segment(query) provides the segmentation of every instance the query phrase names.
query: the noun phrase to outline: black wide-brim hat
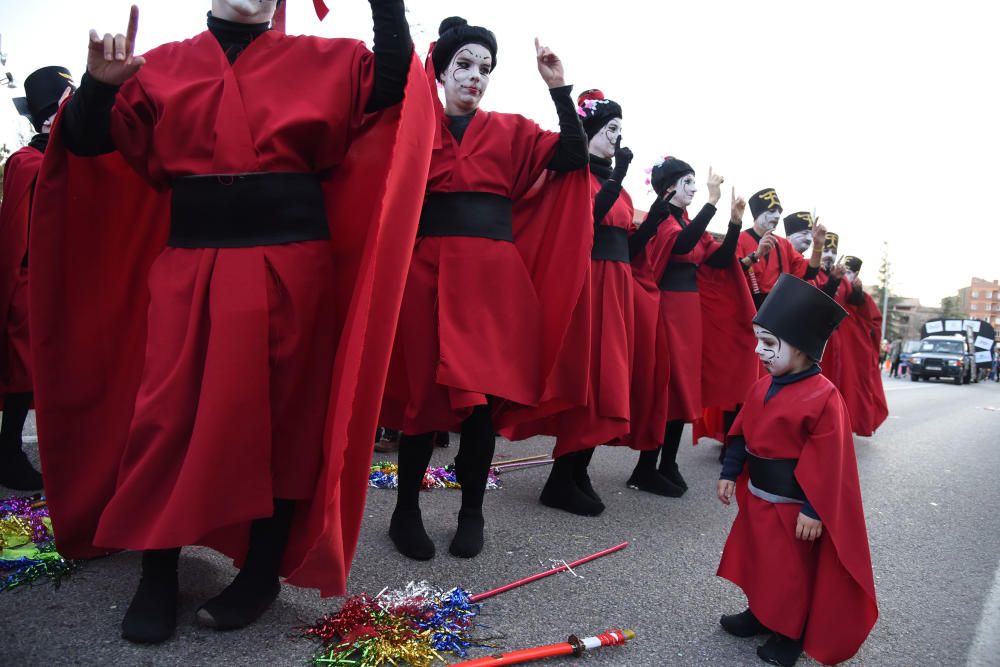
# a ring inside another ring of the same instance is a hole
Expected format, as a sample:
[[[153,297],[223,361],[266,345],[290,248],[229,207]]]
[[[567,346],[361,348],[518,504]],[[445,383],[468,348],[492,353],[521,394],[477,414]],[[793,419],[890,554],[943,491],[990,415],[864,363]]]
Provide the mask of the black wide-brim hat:
[[[67,68],[59,66],[47,66],[32,72],[24,81],[25,97],[14,98],[13,102],[19,114],[27,117],[32,123],[36,130],[40,130],[43,123],[58,110],[59,100],[68,86],[75,91],[75,84],[72,76]]]
[[[684,176],[695,173],[693,167],[682,160],[672,157],[667,157],[661,162],[653,167],[650,178],[650,184],[657,195],[661,197],[668,187],[675,184]]]
[[[756,220],[763,212],[776,208],[779,213],[783,210],[777,194],[774,188],[765,188],[753,194],[748,201],[752,216]]]
[[[431,57],[435,71],[435,75],[439,77],[448,67],[457,51],[464,45],[472,43],[481,45],[489,50],[492,58],[490,69],[491,73],[497,64],[497,53],[498,47],[496,38],[493,32],[481,26],[472,26],[462,17],[450,17],[443,20],[439,27],[439,37],[432,52]]]
[[[801,211],[788,215],[783,219],[785,232],[786,237],[799,232],[813,229],[813,218],[811,213],[807,211]]]
[[[815,362],[821,360],[825,346],[831,334],[847,315],[847,311],[822,291],[800,279],[789,274],[781,274],[752,321],[799,349]]]

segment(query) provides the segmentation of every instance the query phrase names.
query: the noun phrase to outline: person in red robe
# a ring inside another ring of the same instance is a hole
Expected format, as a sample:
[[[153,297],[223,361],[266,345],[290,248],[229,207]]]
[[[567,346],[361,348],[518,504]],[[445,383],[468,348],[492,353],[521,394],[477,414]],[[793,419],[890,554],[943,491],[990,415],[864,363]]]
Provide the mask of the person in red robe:
[[[413,52],[402,0],[372,0],[376,53],[357,40],[289,36],[269,28],[276,1],[213,0],[207,32],[134,56],[139,10],[133,6],[126,34],[91,35],[87,71],[79,89],[56,120],[36,194],[31,245],[32,262],[61,266],[32,280],[32,325],[43,464],[57,545],[68,558],[93,557],[118,549],[142,550],[142,577],[121,626],[125,640],[150,643],[165,641],[176,629],[177,567],[181,546],[204,543],[233,557],[241,569],[231,584],[197,611],[197,622],[220,631],[247,626],[280,594],[280,580],[342,596],[359,531],[377,415],[398,307],[419,209],[419,192],[430,161],[433,133],[431,100]]]
[[[824,372],[840,390],[848,407],[853,433],[869,438],[888,417],[888,408],[882,382],[879,355],[881,336],[882,314],[872,298],[864,291],[859,275],[863,260],[847,255],[839,265],[832,268],[822,289],[848,311],[849,316],[838,330],[833,353],[824,365]]]
[[[685,212],[697,190],[692,166],[671,156],[654,167],[650,181],[658,197],[650,209],[648,217],[630,241],[636,278],[636,368],[632,391],[633,408],[631,446],[640,450],[639,460],[627,483],[628,487],[670,497],[680,497],[688,488],[675,462],[684,425],[695,421],[701,414],[707,396],[711,406],[740,400],[736,395],[720,396],[718,387],[729,386],[722,391],[748,387],[753,378],[750,340],[743,325],[752,317],[752,304],[734,256],[745,202],[734,194],[728,231],[721,245],[706,230],[721,196],[722,177],[710,171],[708,179],[709,201],[692,221]],[[659,290],[655,321],[646,310],[653,301],[645,298],[651,277]]]
[[[591,483],[588,468],[596,446],[620,441],[629,431],[629,396],[633,351],[633,303],[634,285],[630,263],[628,239],[634,228],[634,209],[630,196],[621,186],[633,156],[631,150],[621,146],[622,108],[617,102],[605,98],[601,90],[591,89],[577,97],[578,110],[589,142],[593,225],[589,288],[590,319],[583,326],[589,326],[589,375],[586,405],[562,411],[542,421],[520,424],[510,436],[515,440],[537,432],[555,436],[554,463],[539,499],[542,504],[582,516],[596,516],[603,512],[604,504]],[[569,368],[581,365],[573,347],[556,364]]]
[[[431,456],[435,430],[461,433],[455,465],[463,496],[450,554],[467,559],[479,555],[484,545],[483,497],[497,432],[515,426],[518,421],[507,412],[548,403],[565,407],[567,402],[547,384],[576,306],[584,291],[591,232],[587,142],[558,57],[536,41],[537,64],[559,115],[560,133],[543,131],[536,123],[519,115],[484,111],[479,106],[497,64],[497,41],[492,31],[455,16],[442,21],[427,64],[431,88],[443,85],[445,102],[439,109],[439,123],[418,235],[409,272],[383,407],[382,424],[401,430],[396,505],[388,532],[399,552],[418,561],[433,558],[436,548],[424,529],[419,504],[421,482]],[[581,391],[576,404],[583,404],[587,369],[582,368],[582,379],[571,390]],[[587,328],[578,326],[585,354]],[[533,220],[532,211],[544,211]]]
[[[788,274],[780,277],[753,321],[758,355],[770,375],[755,382],[729,435],[725,460],[716,491],[721,502],[728,506],[735,494],[739,509],[723,551],[718,573],[744,590],[749,607],[741,613],[721,616],[723,630],[738,637],[770,635],[756,653],[767,663],[792,667],[803,652],[827,665],[847,660],[858,651],[878,617],[870,553],[850,422],[842,396],[817,367],[829,335],[847,315],[843,308],[814,287]]]
[[[749,205],[754,221],[753,227],[746,230],[740,235],[737,253],[746,274],[755,304],[759,307],[781,274],[787,273],[808,281],[814,279],[819,270],[821,252],[826,231],[822,224],[812,225],[811,215],[808,224],[812,232],[813,252],[808,261],[797,251],[787,239],[774,234],[783,210],[776,191],[772,188],[765,188],[755,193],[749,200]]]
[[[36,132],[28,144],[11,155],[4,166],[3,197],[0,206],[0,407],[3,411],[0,433],[0,485],[17,491],[36,491],[43,487],[42,475],[32,466],[22,448],[22,432],[32,401],[32,380],[29,327],[29,272],[28,249],[31,203],[53,119],[61,103],[75,88],[72,76],[65,67],[48,66],[31,73],[24,81],[25,96],[13,99],[18,112],[28,118]]]

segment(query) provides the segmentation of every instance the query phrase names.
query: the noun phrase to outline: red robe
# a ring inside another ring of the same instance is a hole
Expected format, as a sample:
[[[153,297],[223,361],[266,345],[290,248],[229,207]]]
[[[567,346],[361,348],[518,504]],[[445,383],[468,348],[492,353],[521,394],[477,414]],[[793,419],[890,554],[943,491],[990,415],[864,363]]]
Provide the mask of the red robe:
[[[774,235],[776,245],[767,256],[759,259],[752,267],[759,288],[762,293],[767,294],[771,292],[779,276],[783,273],[787,273],[799,278],[804,278],[805,274],[809,267],[808,261],[791,244],[786,238]],[[759,241],[750,234],[750,230],[745,230],[740,234],[737,249],[737,257],[742,259],[748,256],[758,248]],[[748,286],[752,288],[748,275],[747,280]]]
[[[448,130],[449,120],[438,103],[438,127],[426,193],[486,192],[514,200],[514,242],[463,236],[421,236],[417,240],[409,270],[380,422],[409,434],[458,430],[474,408],[494,396],[494,427],[499,431],[538,414],[531,410],[519,413],[521,406],[536,408],[543,400],[557,406],[582,405],[586,397],[586,367],[576,374],[581,382],[551,375],[568,335],[578,358],[586,358],[588,333],[568,326],[580,299],[590,294],[584,290],[593,225],[588,222],[590,185],[586,169],[566,174],[547,174],[546,167],[556,149],[560,136],[519,115],[477,110],[459,143]],[[428,78],[436,96],[436,84],[431,73]]]
[[[843,400],[832,383],[822,375],[814,375],[783,387],[765,405],[764,398],[772,379],[763,377],[753,386],[729,435],[745,437],[748,451],[763,458],[798,459],[794,476],[823,523],[823,534],[815,543],[796,539],[795,532],[800,503],[774,504],[750,494],[746,469],[737,480],[736,498],[739,506],[717,573],[743,589],[753,613],[767,628],[791,638],[804,637],[804,651],[820,662],[832,664],[847,660],[858,651],[878,617],[871,561],[849,418]]]
[[[852,305],[849,300],[853,287],[844,280],[838,289],[837,300],[848,312],[848,316],[837,329],[838,336],[831,357],[831,378],[843,396],[849,411],[853,433],[869,438],[888,417],[888,409],[878,362],[881,333],[882,314],[872,298],[862,291],[864,302],[859,305]]]
[[[372,86],[373,56],[360,41],[288,36],[272,31],[255,39],[232,66],[210,32],[146,53],[147,64],[118,91],[112,116],[112,135],[121,152],[85,159],[65,151],[57,118],[37,189],[31,243],[32,262],[60,266],[62,271],[36,274],[32,290],[36,393],[47,492],[59,550],[71,559],[96,556],[118,548],[148,549],[200,543],[242,560],[251,519],[271,515],[273,496],[299,500],[281,571],[291,584],[319,588],[323,595],[342,595],[360,529],[377,415],[403,282],[417,223],[422,182],[428,168],[433,132],[431,100],[415,59],[403,104],[373,115],[362,112]],[[184,175],[284,171],[321,173],[332,240],[246,248],[167,248],[170,179]]]
[[[629,431],[630,409],[629,397],[633,356],[634,314],[634,283],[630,264],[615,261],[591,260],[589,282],[590,319],[571,325],[589,328],[589,365],[589,378],[584,379],[588,388],[586,405],[563,411],[547,419],[522,423],[505,435],[516,440],[536,434],[557,436],[553,457],[560,456],[615,441],[625,437]],[[601,224],[633,231],[634,207],[628,193],[623,190]],[[581,366],[573,348],[565,348],[557,363],[561,375],[568,376]],[[591,175],[591,196],[595,198],[602,186],[601,180]]]
[[[12,154],[5,165],[3,184],[3,198],[0,207],[0,406],[5,393],[32,392],[32,378],[30,358],[28,301],[28,268],[21,265],[28,246],[29,217],[32,195],[44,154],[34,147],[26,146]]]

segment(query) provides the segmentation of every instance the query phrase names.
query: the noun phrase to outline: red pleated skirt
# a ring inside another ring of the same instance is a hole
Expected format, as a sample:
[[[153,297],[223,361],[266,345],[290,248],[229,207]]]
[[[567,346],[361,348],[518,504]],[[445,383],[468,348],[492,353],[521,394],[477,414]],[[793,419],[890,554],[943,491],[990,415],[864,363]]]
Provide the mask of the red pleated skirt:
[[[29,322],[28,267],[21,267],[17,279],[16,285],[12,295],[5,324],[7,345],[5,352],[4,378],[0,378],[0,391],[8,393],[32,392],[32,377],[30,347]]]

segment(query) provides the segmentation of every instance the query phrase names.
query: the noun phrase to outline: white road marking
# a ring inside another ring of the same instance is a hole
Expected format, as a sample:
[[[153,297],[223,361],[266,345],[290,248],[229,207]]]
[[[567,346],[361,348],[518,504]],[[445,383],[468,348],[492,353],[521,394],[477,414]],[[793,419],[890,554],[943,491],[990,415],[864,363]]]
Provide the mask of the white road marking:
[[[982,616],[971,647],[967,657],[967,667],[996,667],[1000,662],[1000,565],[997,566],[992,587],[984,605]]]

